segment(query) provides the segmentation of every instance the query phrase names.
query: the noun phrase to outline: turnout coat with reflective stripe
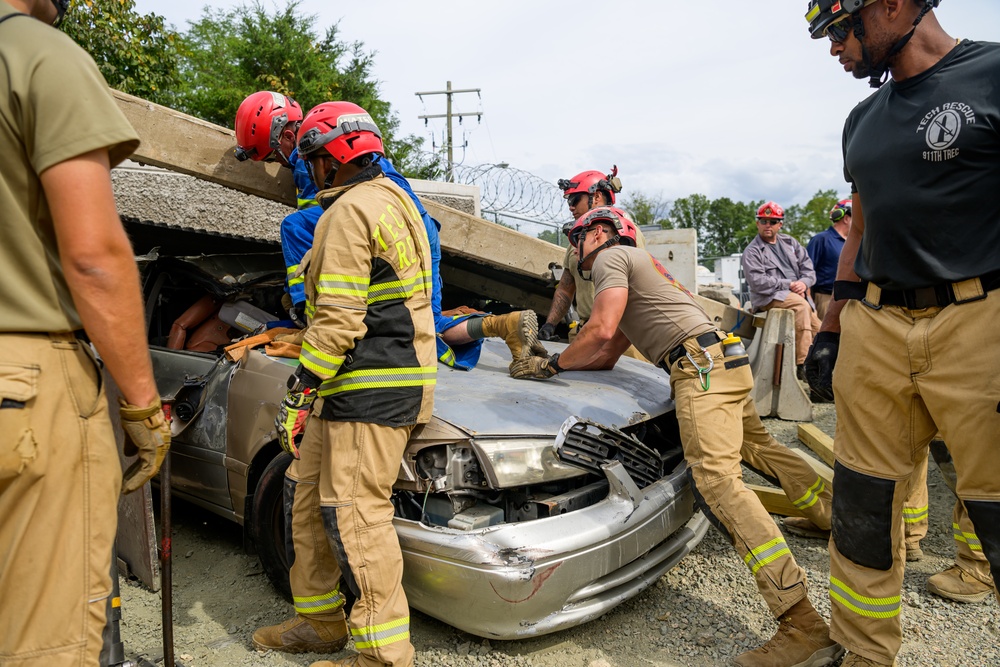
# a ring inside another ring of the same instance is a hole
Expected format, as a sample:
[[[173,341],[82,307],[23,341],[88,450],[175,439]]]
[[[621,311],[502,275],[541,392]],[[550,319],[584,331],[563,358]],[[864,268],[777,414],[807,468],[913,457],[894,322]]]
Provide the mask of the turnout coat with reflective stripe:
[[[327,207],[317,226],[313,248],[303,260],[305,270],[306,313],[309,319],[299,362],[324,381],[319,390],[321,400],[314,410],[322,419],[374,423],[389,426],[401,426],[427,422],[431,415],[436,369],[435,331],[431,307],[432,284],[430,248],[423,222],[406,194],[378,171],[374,178],[323,191],[316,198]]]

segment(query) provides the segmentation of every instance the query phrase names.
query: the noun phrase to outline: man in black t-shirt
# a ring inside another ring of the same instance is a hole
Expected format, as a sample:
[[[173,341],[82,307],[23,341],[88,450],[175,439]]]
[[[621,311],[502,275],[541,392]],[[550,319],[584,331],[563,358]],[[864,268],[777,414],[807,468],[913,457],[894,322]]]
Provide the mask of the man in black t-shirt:
[[[831,306],[807,362],[807,374],[814,389],[829,392],[834,361],[837,365],[832,385],[837,407],[836,457],[831,562],[832,637],[850,650],[843,666],[894,664],[902,639],[899,616],[904,557],[902,506],[914,467],[927,456],[927,445],[939,429],[948,443],[958,475],[957,488],[976,530],[962,536],[981,545],[995,578],[1000,570],[1000,465],[995,449],[1000,430],[1000,355],[989,335],[1000,317],[1000,169],[1000,45],[956,40],[943,31],[932,10],[940,0],[810,0],[807,18],[813,38],[830,37],[830,53],[857,78],[869,78],[876,88],[889,73],[893,80],[856,107],[846,121],[843,138],[845,175],[853,190],[853,224],[842,253]]]

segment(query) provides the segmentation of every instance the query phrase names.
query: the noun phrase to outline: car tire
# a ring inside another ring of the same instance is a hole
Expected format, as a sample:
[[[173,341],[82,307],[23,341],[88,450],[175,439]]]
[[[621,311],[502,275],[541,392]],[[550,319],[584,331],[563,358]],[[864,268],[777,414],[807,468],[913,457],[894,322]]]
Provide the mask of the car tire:
[[[255,490],[252,505],[252,518],[250,528],[250,537],[256,549],[263,570],[274,587],[286,601],[291,602],[292,597],[289,579],[289,571],[290,565],[285,547],[285,521],[283,507],[283,495],[285,472],[293,459],[289,454],[282,452],[267,465]]]
[[[256,549],[262,568],[272,585],[287,602],[293,602],[289,576],[290,564],[285,546],[285,520],[283,508],[283,497],[285,473],[293,459],[289,454],[281,451],[267,466],[262,474],[255,491],[252,503],[252,516],[250,528],[250,537]],[[357,598],[347,585],[345,579],[341,576],[340,589],[346,600],[344,611],[349,614]]]

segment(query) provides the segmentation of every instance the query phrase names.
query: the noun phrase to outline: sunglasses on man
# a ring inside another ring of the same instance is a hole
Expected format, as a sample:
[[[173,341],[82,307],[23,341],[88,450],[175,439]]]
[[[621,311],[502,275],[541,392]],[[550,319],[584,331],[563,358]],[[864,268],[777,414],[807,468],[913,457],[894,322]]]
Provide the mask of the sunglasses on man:
[[[582,199],[587,194],[583,193],[573,193],[567,197],[567,201],[570,207],[576,207]]]
[[[850,33],[853,26],[852,22],[849,16],[842,19],[842,20],[830,25],[827,29],[827,37],[834,43],[843,43],[847,38]]]
[[[782,220],[768,219],[758,219],[758,224],[769,225],[778,225],[782,223]]]

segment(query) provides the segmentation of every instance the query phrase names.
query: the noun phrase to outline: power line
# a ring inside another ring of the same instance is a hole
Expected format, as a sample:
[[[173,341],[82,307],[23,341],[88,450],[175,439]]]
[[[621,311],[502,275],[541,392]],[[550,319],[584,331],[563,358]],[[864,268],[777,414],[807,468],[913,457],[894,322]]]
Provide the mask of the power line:
[[[447,118],[447,181],[454,182],[453,130],[452,119],[457,116],[460,122],[464,116],[476,116],[478,122],[484,114],[482,110],[475,112],[452,112],[452,99],[454,95],[475,92],[481,101],[481,89],[477,88],[467,89],[452,89],[452,81],[447,81],[446,90],[420,92],[414,93],[423,101],[423,95],[446,95],[446,114],[424,114],[417,117],[424,120],[426,126],[428,119]]]

